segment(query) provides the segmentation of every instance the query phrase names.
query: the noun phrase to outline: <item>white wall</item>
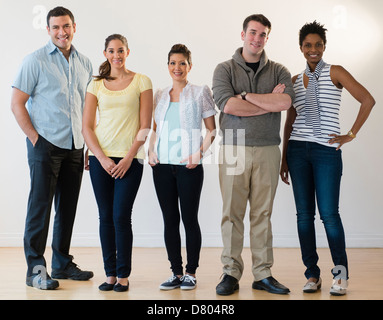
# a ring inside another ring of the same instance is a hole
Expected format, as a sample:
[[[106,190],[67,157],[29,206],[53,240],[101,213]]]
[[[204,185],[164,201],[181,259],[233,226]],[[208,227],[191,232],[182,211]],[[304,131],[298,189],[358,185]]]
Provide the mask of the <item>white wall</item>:
[[[383,10],[383,2],[379,0],[324,0],[320,2],[304,0],[277,1],[231,0],[133,0],[88,0],[84,1],[24,0],[9,1],[0,0],[1,63],[0,94],[0,136],[2,150],[0,160],[0,246],[22,246],[22,242],[29,184],[29,173],[26,157],[25,137],[19,128],[10,110],[11,83],[24,56],[38,48],[44,46],[49,39],[45,27],[46,11],[57,5],[64,5],[74,13],[78,25],[73,44],[93,61],[95,73],[103,59],[102,52],[105,38],[112,33],[123,33],[128,39],[131,51],[127,64],[130,69],[148,75],[152,80],[155,89],[169,85],[170,81],[166,65],[167,53],[174,43],[183,42],[192,50],[194,66],[189,79],[196,84],[211,84],[213,70],[218,63],[231,58],[235,50],[242,45],[240,35],[242,23],[245,17],[253,13],[263,13],[271,20],[273,27],[266,49],[270,59],[280,62],[289,68],[293,76],[305,68],[305,61],[298,47],[298,31],[304,23],[316,20],[324,24],[328,30],[328,44],[324,59],[330,64],[341,64],[355,76],[375,97],[377,104],[370,118],[356,140],[343,147],[344,170],[340,209],[346,232],[347,242],[350,247],[383,247],[383,197],[382,193],[383,175],[381,168],[383,127],[383,114],[380,104],[382,97],[382,23],[380,17]],[[133,212],[134,246],[163,246],[162,218],[153,186],[151,169],[146,163],[143,178]],[[220,226],[221,202],[218,180],[218,167],[210,157],[205,166],[205,179],[200,208],[200,224],[202,229],[204,246],[221,246]],[[273,216],[274,246],[291,247],[299,246],[297,239],[295,209],[291,188],[280,182],[276,197]],[[98,246],[98,213],[89,178],[89,173],[85,171],[72,244],[76,246]],[[341,115],[342,132],[346,132],[350,129],[360,106],[344,91]],[[322,224],[317,218],[318,242],[320,246],[327,246]],[[214,153],[218,150],[217,142],[213,148]]]

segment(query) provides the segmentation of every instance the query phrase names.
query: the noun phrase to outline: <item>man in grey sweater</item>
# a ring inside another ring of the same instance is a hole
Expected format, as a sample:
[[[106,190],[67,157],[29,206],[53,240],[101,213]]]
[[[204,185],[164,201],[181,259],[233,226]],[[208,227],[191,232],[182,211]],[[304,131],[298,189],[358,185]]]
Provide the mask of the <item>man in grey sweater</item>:
[[[268,59],[264,49],[271,29],[271,22],[261,14],[248,16],[244,21],[241,36],[244,43],[234,54],[232,59],[217,65],[213,78],[213,92],[215,101],[221,112],[219,120],[222,137],[222,145],[220,149],[219,174],[223,205],[223,214],[221,228],[224,247],[221,258],[223,265],[224,276],[216,289],[217,294],[228,295],[239,289],[238,283],[243,273],[243,261],[241,257],[244,234],[244,218],[248,200],[250,204],[250,245],[252,256],[253,288],[284,295],[290,291],[272,277],[270,269],[273,263],[271,216],[274,198],[278,182],[281,153],[279,147],[281,141],[280,132],[281,111],[287,110],[291,106],[294,99],[294,92],[289,71],[283,66]]]

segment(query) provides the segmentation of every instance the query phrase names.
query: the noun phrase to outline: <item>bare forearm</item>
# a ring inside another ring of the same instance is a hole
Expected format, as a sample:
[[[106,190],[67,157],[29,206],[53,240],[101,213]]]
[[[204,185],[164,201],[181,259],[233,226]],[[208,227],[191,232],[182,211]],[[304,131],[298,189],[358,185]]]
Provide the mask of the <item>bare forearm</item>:
[[[30,118],[29,114],[24,105],[21,105],[16,103],[12,103],[11,108],[17,122],[20,127],[25,134],[32,143],[34,145],[36,142],[38,138],[38,134],[33,125]]]
[[[105,155],[99,143],[93,127],[83,126],[82,134],[83,134],[85,142],[88,147],[99,161],[101,161],[104,156],[105,158]]]
[[[214,116],[212,116],[203,120],[206,128],[206,133],[201,146],[200,151],[204,153],[205,152],[207,151],[213,142],[215,138],[216,134],[216,128]]]
[[[352,132],[356,135],[364,124],[368,118],[371,112],[374,105],[375,105],[375,101],[373,97],[369,94],[362,102],[359,112],[355,121],[351,129]]]
[[[126,158],[133,159],[136,155],[140,149],[145,143],[147,137],[150,131],[150,125],[147,127],[141,128],[137,134],[133,142],[133,143],[125,157]]]

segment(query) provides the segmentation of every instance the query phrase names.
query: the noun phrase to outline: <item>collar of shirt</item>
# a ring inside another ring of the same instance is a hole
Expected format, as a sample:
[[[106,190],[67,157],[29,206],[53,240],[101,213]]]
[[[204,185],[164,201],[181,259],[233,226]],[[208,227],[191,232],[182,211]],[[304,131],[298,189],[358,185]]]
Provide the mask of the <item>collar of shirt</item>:
[[[61,53],[61,52],[57,46],[53,43],[51,39],[50,39],[47,44],[46,47],[49,54],[53,54],[55,52]],[[78,55],[78,53],[76,49],[72,43],[71,47],[71,51],[70,55]]]

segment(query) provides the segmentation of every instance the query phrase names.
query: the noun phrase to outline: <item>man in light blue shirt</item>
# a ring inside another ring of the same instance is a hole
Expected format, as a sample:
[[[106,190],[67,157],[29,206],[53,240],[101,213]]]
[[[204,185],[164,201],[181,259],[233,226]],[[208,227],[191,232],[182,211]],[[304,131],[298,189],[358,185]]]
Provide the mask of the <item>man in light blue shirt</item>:
[[[51,39],[46,46],[27,56],[24,60],[13,84],[11,107],[19,126],[27,136],[28,161],[30,169],[31,184],[24,237],[24,249],[28,267],[26,284],[41,289],[56,289],[59,285],[58,281],[51,279],[46,270],[44,255],[47,238],[51,208],[54,197],[56,211],[52,244],[52,277],[60,279],[87,280],[93,276],[93,272],[80,270],[69,253],[70,243],[84,165],[83,151],[84,141],[81,133],[82,123],[82,114],[87,86],[92,77],[92,66],[90,60],[78,52],[71,44],[76,28],[73,15],[67,8],[57,7],[49,12],[47,18],[47,29]]]

